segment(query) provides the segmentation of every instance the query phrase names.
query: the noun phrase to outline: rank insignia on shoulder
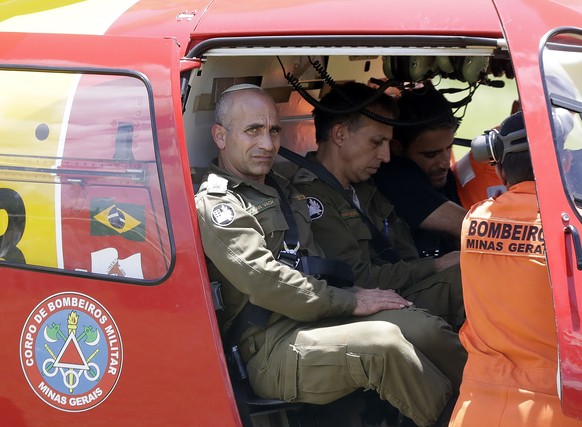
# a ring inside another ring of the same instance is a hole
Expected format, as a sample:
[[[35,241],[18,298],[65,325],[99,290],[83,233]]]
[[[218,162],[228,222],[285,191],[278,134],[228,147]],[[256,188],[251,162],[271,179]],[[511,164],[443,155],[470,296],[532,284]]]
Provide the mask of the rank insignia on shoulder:
[[[208,178],[207,190],[209,194],[223,194],[223,195],[227,193],[228,185],[228,180],[218,175],[211,173]]]
[[[324,212],[324,207],[322,203],[317,199],[313,197],[307,197],[307,204],[309,212],[310,217],[313,221],[322,217]]]
[[[212,215],[212,221],[217,225],[223,227],[230,225],[234,221],[235,217],[235,211],[230,205],[221,203],[215,206],[212,210],[211,217]]]

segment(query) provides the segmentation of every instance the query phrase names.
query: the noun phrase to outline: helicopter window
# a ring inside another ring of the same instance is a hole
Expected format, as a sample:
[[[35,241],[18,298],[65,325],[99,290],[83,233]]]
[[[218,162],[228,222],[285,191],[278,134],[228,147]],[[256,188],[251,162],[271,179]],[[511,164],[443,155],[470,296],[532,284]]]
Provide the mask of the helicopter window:
[[[166,219],[156,154],[148,89],[142,80],[128,75],[2,69],[0,73],[0,92],[4,99],[0,107],[3,123],[0,133],[4,147],[0,160],[0,256],[2,262],[62,270],[90,275],[106,275],[117,280],[158,280],[168,272],[171,256],[169,230]]]
[[[544,47],[542,53],[542,63],[544,80],[550,113],[555,147],[558,158],[565,190],[572,204],[582,217],[582,78],[582,34],[571,32],[560,32],[551,36]]]

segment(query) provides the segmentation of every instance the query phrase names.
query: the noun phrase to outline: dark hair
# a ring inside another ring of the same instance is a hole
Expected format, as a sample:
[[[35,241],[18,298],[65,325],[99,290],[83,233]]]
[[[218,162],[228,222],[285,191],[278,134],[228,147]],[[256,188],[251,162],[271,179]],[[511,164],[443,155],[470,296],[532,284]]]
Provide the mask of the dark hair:
[[[378,90],[361,83],[355,82],[348,82],[333,89],[320,100],[321,107],[316,106],[313,111],[314,122],[316,133],[316,142],[319,143],[328,140],[332,127],[339,123],[346,125],[350,131],[355,131],[360,127],[361,121],[364,116],[360,111],[346,113],[342,112],[336,113],[330,111],[332,110],[346,110],[356,105],[359,105],[370,99],[374,99],[366,108],[375,107],[379,107],[384,111],[383,115],[387,113],[390,118],[398,118],[398,110],[396,102],[394,98],[384,93],[374,97],[378,94]]]
[[[506,153],[500,166],[503,170],[509,186],[525,181],[534,181],[534,175],[531,157],[528,147],[524,142],[527,143],[527,138],[523,138],[513,142],[516,144],[523,144],[525,148],[521,151]],[[525,126],[522,112],[518,111],[504,120],[501,125],[499,131],[499,135],[506,136],[512,133],[524,130]]]
[[[403,122],[419,122],[419,125],[413,126],[396,126],[394,129],[394,139],[398,140],[402,145],[406,146],[413,142],[422,133],[430,130],[449,129],[455,132],[458,127],[458,120],[454,117],[451,106],[442,93],[437,90],[430,83],[426,83],[423,87],[419,88],[409,89],[403,91],[398,101],[398,107],[400,111],[400,120]]]
[[[502,164],[500,165],[504,172],[509,185],[510,186],[525,181],[534,181],[534,173],[529,150],[526,151],[507,153]]]

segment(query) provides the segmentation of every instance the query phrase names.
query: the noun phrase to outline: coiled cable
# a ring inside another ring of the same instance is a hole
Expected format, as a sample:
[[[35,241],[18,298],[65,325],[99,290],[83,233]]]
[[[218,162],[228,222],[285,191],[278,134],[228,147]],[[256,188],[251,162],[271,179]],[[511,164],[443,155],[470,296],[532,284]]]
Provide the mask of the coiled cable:
[[[375,80],[375,84],[379,86],[371,97],[357,104],[354,103],[346,94],[342,92],[341,88],[332,78],[319,61],[313,61],[308,57],[310,63],[324,81],[338,93],[345,100],[352,104],[350,107],[338,108],[326,106],[310,95],[300,82],[299,77],[295,76],[291,73],[286,71],[281,59],[277,57],[283,72],[284,77],[293,88],[299,93],[302,98],[316,109],[329,114],[350,114],[358,111],[369,118],[386,125],[393,126],[401,126],[405,127],[420,126],[440,121],[443,118],[439,116],[419,121],[412,122],[389,118],[370,110],[366,107],[378,99],[385,91],[387,88],[397,85],[395,81],[390,79],[385,81]]]

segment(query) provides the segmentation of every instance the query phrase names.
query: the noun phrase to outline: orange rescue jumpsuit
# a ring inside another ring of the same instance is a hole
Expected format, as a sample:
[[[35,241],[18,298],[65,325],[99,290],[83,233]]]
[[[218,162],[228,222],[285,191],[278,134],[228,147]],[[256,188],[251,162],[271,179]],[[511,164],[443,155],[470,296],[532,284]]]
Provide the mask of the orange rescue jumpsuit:
[[[460,338],[468,353],[468,361],[465,367],[459,396],[449,426],[488,427],[582,426],[582,422],[565,416],[561,412],[556,383],[557,367],[557,342],[552,297],[544,253],[546,253],[533,180],[517,184],[495,199],[491,198],[473,206],[463,222],[461,256],[462,280],[467,319],[460,332]]]
[[[502,193],[506,190],[495,171],[495,167],[487,163],[480,163],[474,160],[471,152],[469,152],[451,165],[451,170],[456,178],[457,192],[462,206],[469,210],[473,204]]]

